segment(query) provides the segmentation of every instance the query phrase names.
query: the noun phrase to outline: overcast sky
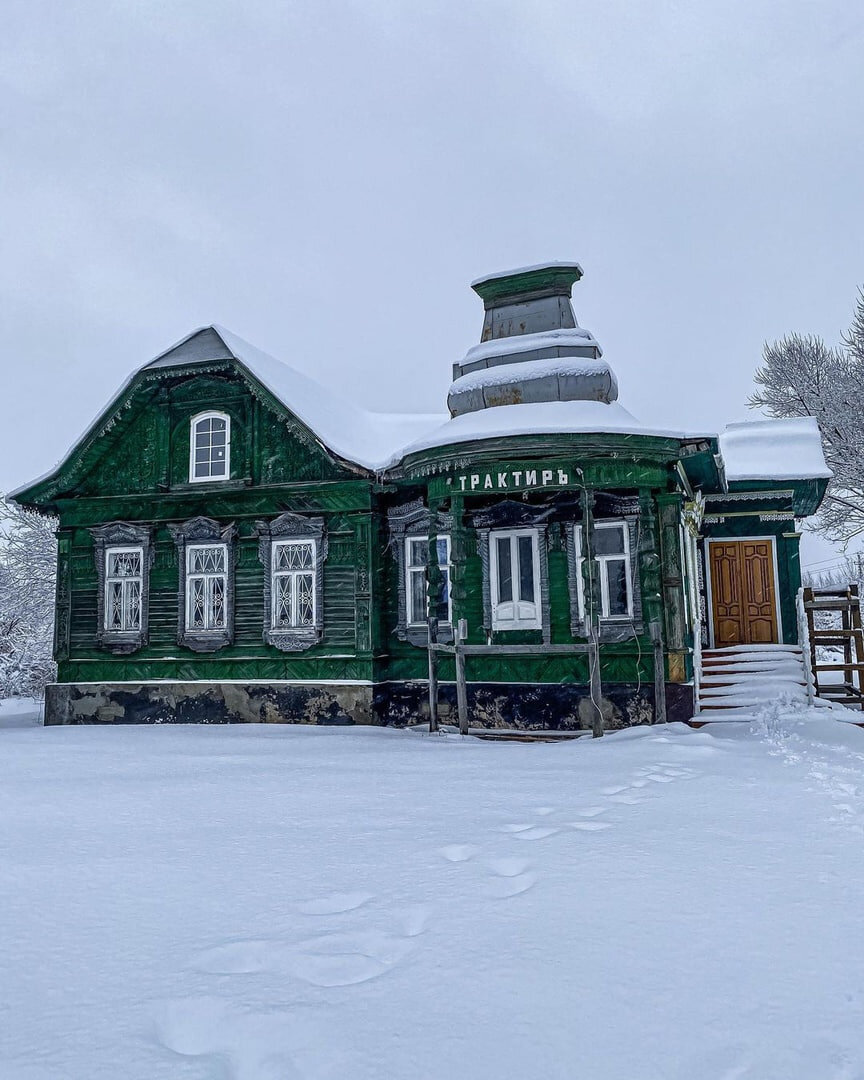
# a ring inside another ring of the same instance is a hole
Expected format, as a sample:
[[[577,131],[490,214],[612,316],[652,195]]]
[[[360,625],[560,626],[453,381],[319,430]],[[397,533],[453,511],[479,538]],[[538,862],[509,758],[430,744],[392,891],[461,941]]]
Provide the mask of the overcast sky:
[[[467,283],[484,272],[552,259],[578,259],[586,272],[573,294],[578,321],[596,334],[619,377],[622,403],[642,419],[712,430],[752,414],[745,405],[763,342],[791,330],[815,332],[834,342],[849,323],[857,288],[864,283],[863,8],[846,0],[744,0],[642,3],[626,0],[282,2],[4,0],[0,52],[0,355],[3,407],[0,428],[0,490],[16,486],[51,468],[129,372],[198,325],[217,322],[370,408],[418,411],[443,410],[452,362],[479,338],[483,308]]]

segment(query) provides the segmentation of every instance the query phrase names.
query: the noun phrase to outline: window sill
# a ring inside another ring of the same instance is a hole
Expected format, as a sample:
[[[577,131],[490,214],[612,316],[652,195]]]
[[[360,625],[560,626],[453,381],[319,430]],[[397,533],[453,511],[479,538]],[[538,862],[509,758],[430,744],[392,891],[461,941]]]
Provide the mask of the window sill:
[[[193,481],[185,481],[170,485],[168,491],[186,493],[204,490],[241,490],[252,485],[252,481],[250,477],[235,479],[225,479],[221,478]]]
[[[412,624],[399,631],[398,636],[412,645],[424,648],[428,648],[428,627],[424,624]],[[454,639],[453,626],[449,624],[439,624],[437,641],[442,644],[452,643]]]
[[[205,653],[214,652],[226,646],[231,644],[231,635],[226,631],[214,631],[186,632],[178,639],[178,644],[198,653]]]
[[[295,652],[304,651],[314,646],[320,641],[322,634],[320,628],[311,627],[280,630],[267,629],[264,633],[264,642],[284,652]]]
[[[139,632],[104,631],[100,634],[98,642],[100,647],[117,655],[129,654],[138,650],[144,646],[145,642],[143,634]]]

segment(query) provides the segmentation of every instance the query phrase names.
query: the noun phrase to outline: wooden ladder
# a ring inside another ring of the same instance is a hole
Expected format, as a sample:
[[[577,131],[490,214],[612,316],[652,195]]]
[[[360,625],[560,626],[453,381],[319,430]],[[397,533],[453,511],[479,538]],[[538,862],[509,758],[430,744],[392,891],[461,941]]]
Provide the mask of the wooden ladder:
[[[857,583],[834,588],[804,588],[803,593],[804,608],[806,613],[811,655],[811,662],[816,695],[841,705],[864,709],[864,636]],[[827,629],[815,627],[816,612],[831,612],[840,614],[840,626]],[[843,648],[843,662],[824,662],[817,657],[817,650],[821,647]],[[842,672],[842,681],[835,681],[819,677],[830,672]]]

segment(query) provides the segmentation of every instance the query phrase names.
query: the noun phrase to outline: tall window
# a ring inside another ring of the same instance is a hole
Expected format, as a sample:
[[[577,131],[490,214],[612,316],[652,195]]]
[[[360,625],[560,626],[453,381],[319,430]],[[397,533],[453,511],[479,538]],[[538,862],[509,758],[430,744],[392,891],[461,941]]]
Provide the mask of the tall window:
[[[271,629],[275,630],[314,627],[316,616],[315,578],[316,570],[316,541],[311,539],[274,540],[272,547]]]
[[[493,629],[539,629],[542,625],[538,531],[534,529],[490,532],[491,593]]]
[[[208,412],[194,417],[191,422],[190,441],[190,482],[201,482],[219,479],[226,479],[230,477],[230,417],[225,414],[217,412]]]
[[[427,620],[427,587],[426,568],[429,561],[429,543],[426,537],[408,537],[405,542],[406,546],[406,602],[409,625],[425,625]],[[449,624],[452,620],[450,536],[438,536],[437,541],[437,557],[440,574],[440,589],[432,612],[441,624]]]
[[[629,528],[626,521],[596,521],[594,527],[594,556],[599,579],[601,607],[600,616],[604,619],[631,619],[633,614],[633,595],[631,569]],[[584,561],[584,540],[581,526],[575,526],[574,531],[575,548],[577,559],[577,579],[579,587],[579,605],[583,618],[585,613],[584,590],[582,579],[582,568]]]
[[[104,603],[104,627],[106,631],[137,633],[141,632],[143,568],[143,547],[106,547],[105,552]]]
[[[224,631],[227,624],[227,544],[208,544],[204,545],[187,545],[186,551],[186,631]]]

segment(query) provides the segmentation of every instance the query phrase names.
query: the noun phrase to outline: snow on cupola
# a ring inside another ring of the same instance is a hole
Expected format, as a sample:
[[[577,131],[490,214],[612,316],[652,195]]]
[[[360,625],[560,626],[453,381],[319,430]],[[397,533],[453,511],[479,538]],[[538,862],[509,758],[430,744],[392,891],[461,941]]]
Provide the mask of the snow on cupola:
[[[452,417],[501,405],[562,401],[585,400],[612,403],[618,396],[617,380],[609,365],[601,359],[602,350],[590,332],[577,325],[571,302],[572,285],[582,277],[582,268],[575,262],[554,262],[488,275],[474,281],[471,286],[484,302],[485,313],[481,343],[469,350],[461,362],[454,364],[453,381],[448,394],[448,404]]]

